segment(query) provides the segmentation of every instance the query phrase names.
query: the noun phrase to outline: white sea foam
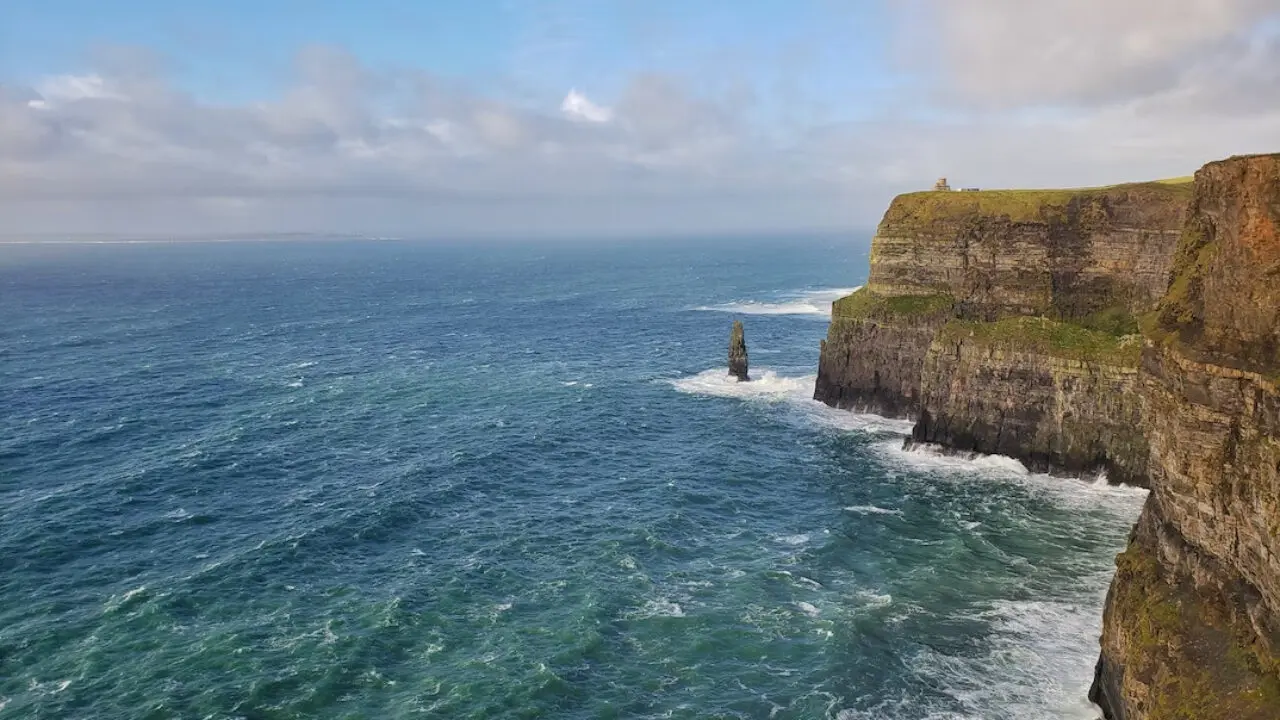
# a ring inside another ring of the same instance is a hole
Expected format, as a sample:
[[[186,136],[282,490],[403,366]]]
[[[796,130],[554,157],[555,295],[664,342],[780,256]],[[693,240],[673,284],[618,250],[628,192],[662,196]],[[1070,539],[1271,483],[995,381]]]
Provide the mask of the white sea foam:
[[[740,382],[723,369],[713,369],[672,381],[672,385],[679,391],[691,394],[736,398],[749,400],[784,401],[811,396],[816,376],[789,377],[781,376],[771,370],[758,370],[750,382]]]
[[[104,613],[109,613],[114,612],[127,605],[135,598],[139,596],[147,590],[147,586],[143,585],[136,588],[131,589],[119,596],[114,595],[109,598],[104,608]]]
[[[885,441],[873,446],[880,454],[895,463],[936,478],[963,482],[973,480],[1015,483],[1051,500],[1056,504],[1071,509],[1101,509],[1113,512],[1130,522],[1135,518],[1147,496],[1147,490],[1130,486],[1109,484],[1103,476],[1090,482],[1030,472],[1019,460],[999,455],[957,454],[935,446],[919,445],[904,449],[902,442]]]
[[[876,514],[883,515],[901,515],[903,511],[896,509],[888,509],[873,505],[858,505],[856,506],[847,506],[843,508],[845,511],[855,513],[862,515]]]
[[[1085,699],[1096,656],[1103,597],[1101,591],[1094,596],[1063,600],[997,600],[977,616],[991,623],[992,632],[982,653],[950,655],[927,647],[907,661],[912,669],[957,700],[965,708],[964,718],[1035,720],[1092,719],[1098,716]],[[1088,586],[1105,587],[1107,573],[1100,573],[1089,579]]]
[[[912,421],[887,418],[871,414],[857,413],[833,408],[813,399],[816,375],[790,376],[779,375],[775,370],[761,368],[753,372],[754,379],[748,382],[739,382],[722,368],[714,368],[697,374],[667,381],[679,391],[690,394],[741,399],[745,401],[784,404],[801,423],[840,430],[873,433],[909,434],[913,425]]]
[[[684,609],[677,603],[665,598],[658,598],[647,601],[632,617],[637,618],[672,617],[685,617]]]
[[[707,306],[698,306],[695,310],[733,313],[752,315],[799,315],[823,317],[830,317],[832,301],[859,290],[859,286],[850,288],[830,288],[815,290],[781,292],[776,294],[774,298],[767,300],[755,300],[747,299]]]
[[[821,614],[821,610],[814,605],[810,603],[802,601],[799,601],[794,604],[797,608],[810,617],[817,617]]]
[[[780,543],[793,546],[798,546],[809,542],[812,537],[808,534],[796,534],[792,535],[775,537],[774,540]]]

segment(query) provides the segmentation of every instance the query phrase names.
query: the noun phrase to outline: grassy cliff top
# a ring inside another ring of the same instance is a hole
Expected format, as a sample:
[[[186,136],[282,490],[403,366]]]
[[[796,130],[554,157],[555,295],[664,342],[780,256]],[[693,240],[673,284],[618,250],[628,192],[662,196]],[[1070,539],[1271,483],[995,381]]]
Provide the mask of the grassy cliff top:
[[[1139,335],[1118,335],[1091,329],[1072,323],[1060,322],[1040,317],[1012,317],[993,322],[950,321],[939,333],[938,340],[944,342],[970,342],[1018,352],[1136,367],[1140,358],[1142,344]]]
[[[833,304],[833,317],[865,319],[890,320],[894,318],[921,317],[937,314],[950,314],[955,301],[951,296],[942,294],[928,295],[886,296],[875,293],[866,288],[861,288],[852,294],[836,300]]]
[[[964,191],[923,191],[896,196],[884,217],[883,224],[908,224],[963,220],[972,217],[1008,217],[1011,222],[1043,222],[1062,217],[1069,204],[1075,200],[1106,199],[1158,206],[1167,206],[1179,209],[1191,198],[1193,186],[1191,177],[1090,188],[1060,189],[1019,189]]]

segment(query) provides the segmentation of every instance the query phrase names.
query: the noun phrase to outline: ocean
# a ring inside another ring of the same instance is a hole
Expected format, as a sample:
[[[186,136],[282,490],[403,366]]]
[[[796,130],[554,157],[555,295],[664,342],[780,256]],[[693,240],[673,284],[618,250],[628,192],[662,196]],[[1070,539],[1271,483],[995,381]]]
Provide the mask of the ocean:
[[[837,718],[841,720],[1028,720],[1096,717],[1086,700],[1111,568],[1145,497],[1141,490],[1030,473],[1014,460],[902,449],[911,423],[832,410],[810,399],[830,301],[866,279],[866,235],[583,242],[434,242],[384,241],[37,244],[0,247],[0,718]],[[731,321],[744,319],[754,382],[732,383],[724,367]]]

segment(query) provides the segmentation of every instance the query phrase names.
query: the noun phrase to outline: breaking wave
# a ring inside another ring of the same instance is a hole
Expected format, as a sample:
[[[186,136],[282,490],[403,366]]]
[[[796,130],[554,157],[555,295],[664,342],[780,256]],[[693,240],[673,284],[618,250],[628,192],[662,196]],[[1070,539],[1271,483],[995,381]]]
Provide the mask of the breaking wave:
[[[689,394],[739,399],[750,402],[765,402],[779,404],[789,412],[789,416],[805,425],[814,425],[837,430],[908,435],[913,425],[912,421],[835,409],[813,399],[816,375],[792,376],[779,375],[776,371],[767,369],[752,371],[754,379],[748,382],[739,382],[724,369],[716,368],[669,381],[678,391]]]
[[[702,311],[725,312],[752,315],[792,315],[830,317],[832,302],[858,290],[861,286],[845,288],[831,288],[796,292],[794,291],[778,293],[775,298],[764,300],[745,299],[709,306],[700,306],[694,309]]]

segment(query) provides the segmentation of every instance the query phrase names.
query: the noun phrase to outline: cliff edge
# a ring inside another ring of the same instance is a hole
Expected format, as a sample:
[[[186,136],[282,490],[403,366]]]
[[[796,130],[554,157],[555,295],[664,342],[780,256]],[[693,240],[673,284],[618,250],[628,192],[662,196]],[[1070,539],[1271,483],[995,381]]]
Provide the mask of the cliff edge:
[[[1147,457],[1136,390],[1140,349],[1136,316],[1152,309],[1168,285],[1191,184],[1154,182],[1091,189],[912,193],[894,198],[873,239],[869,281],[862,290],[833,304],[832,323],[821,350],[815,398],[836,407],[918,419],[913,438],[963,450],[1011,455],[1036,470],[1103,471],[1113,480],[1145,485]]]
[[[1139,385],[1144,404],[1152,491],[1126,551],[1119,556],[1105,611],[1101,655],[1090,696],[1111,720],[1223,719],[1248,720],[1280,717],[1280,390],[1280,155],[1237,157],[1207,165],[1196,174],[1194,195],[1178,248],[1169,292],[1144,323]]]

